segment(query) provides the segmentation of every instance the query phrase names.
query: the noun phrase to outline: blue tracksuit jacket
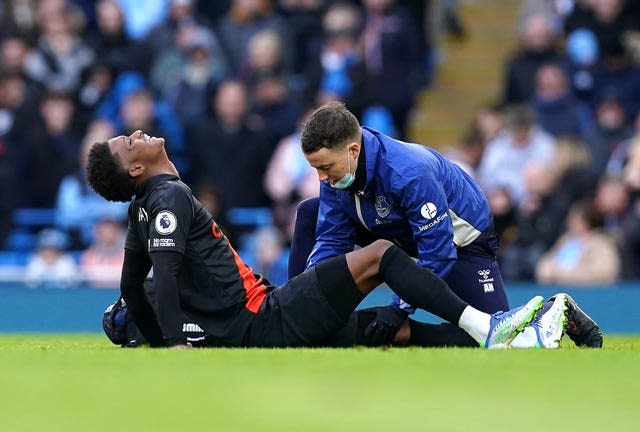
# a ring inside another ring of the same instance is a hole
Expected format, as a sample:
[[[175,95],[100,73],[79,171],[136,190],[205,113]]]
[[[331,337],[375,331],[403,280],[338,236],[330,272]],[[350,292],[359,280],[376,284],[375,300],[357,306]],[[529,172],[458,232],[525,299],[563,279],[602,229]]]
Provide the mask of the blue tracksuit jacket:
[[[442,277],[446,276],[457,259],[456,248],[469,245],[483,232],[491,227],[491,216],[486,197],[476,182],[461,169],[434,150],[421,145],[402,142],[371,129],[362,127],[366,161],[366,182],[363,188],[355,192],[335,189],[325,182],[321,185],[319,211],[315,245],[307,262],[308,268],[324,260],[353,250],[357,225],[366,228],[376,237],[392,240],[407,250],[416,250],[419,263]]]

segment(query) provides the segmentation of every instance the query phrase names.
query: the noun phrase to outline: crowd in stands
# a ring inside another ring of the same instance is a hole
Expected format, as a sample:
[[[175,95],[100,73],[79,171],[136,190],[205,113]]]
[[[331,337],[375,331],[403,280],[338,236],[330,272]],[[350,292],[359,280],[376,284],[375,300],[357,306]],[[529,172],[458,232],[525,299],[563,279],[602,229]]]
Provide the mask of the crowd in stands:
[[[89,189],[83,172],[87,152],[92,143],[140,129],[152,136],[165,136],[168,152],[185,180],[253,267],[279,285],[286,277],[286,257],[296,202],[318,194],[318,179],[299,151],[300,126],[310,111],[329,100],[341,100],[366,125],[398,138],[410,139],[406,128],[418,94],[432,84],[440,30],[460,38],[469,37],[451,0],[7,0],[0,7],[0,280],[20,275],[31,286],[51,283],[64,287],[82,281],[97,287],[117,287],[128,205],[106,202]],[[518,25],[519,47],[505,63],[503,93],[495,96],[496,103],[479,109],[458,146],[448,154],[475,177],[487,193],[502,242],[500,258],[506,280],[537,280],[544,283],[608,283],[623,278],[640,278],[640,9],[637,2],[620,0],[524,0]]]
[[[640,165],[637,156],[640,148],[640,3],[621,0],[589,0],[585,1],[523,0],[518,26],[519,45],[509,58],[505,59],[503,89],[495,105],[480,110],[464,140],[460,157],[474,173],[487,194],[502,241],[500,257],[504,279],[583,285],[608,284],[620,279],[638,279],[640,275]]]

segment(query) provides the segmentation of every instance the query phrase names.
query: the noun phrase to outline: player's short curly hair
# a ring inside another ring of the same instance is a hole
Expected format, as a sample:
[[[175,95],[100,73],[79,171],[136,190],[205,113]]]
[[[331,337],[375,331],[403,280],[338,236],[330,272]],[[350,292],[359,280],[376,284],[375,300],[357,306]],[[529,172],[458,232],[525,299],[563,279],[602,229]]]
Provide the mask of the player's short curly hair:
[[[134,184],[132,179],[123,167],[118,163],[119,159],[117,155],[112,154],[107,142],[100,142],[92,145],[88,155],[88,161],[86,170],[87,178],[92,189],[104,198],[110,201],[124,202],[128,202],[135,193]]]

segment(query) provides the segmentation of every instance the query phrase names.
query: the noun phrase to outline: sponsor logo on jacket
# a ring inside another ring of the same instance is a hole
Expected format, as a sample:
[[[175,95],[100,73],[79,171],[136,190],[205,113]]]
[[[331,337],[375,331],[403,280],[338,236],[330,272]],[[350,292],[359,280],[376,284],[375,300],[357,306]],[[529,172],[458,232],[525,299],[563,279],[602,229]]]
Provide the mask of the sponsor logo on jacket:
[[[442,221],[448,217],[448,213],[447,212],[437,215],[438,211],[437,207],[432,202],[426,202],[421,208],[420,213],[425,219],[429,221],[427,224],[418,227],[419,231],[425,231],[440,223]]]

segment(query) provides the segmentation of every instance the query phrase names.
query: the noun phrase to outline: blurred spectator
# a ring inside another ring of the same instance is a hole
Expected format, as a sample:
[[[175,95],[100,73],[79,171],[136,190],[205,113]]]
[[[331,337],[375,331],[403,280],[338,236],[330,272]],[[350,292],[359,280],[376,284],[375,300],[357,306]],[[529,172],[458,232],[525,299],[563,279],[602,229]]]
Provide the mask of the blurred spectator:
[[[622,226],[621,245],[624,276],[629,279],[640,278],[640,113],[636,116],[634,136],[619,147],[619,160],[612,158],[608,167],[608,174],[616,175],[623,180],[629,191],[629,211]]]
[[[493,139],[505,128],[506,120],[503,106],[496,104],[492,104],[481,107],[476,114],[473,121],[482,137],[485,144]]]
[[[110,68],[98,61],[97,61],[85,72],[82,84],[77,93],[78,105],[78,118],[84,123],[88,123],[94,116],[96,110],[105,99],[111,90],[115,77],[113,72]]]
[[[446,151],[446,157],[457,164],[470,175],[477,180],[477,171],[483,156],[487,143],[497,136],[497,135],[504,127],[504,115],[498,107],[488,105],[479,109],[474,116],[464,132],[457,148]]]
[[[261,131],[255,129],[247,122],[248,106],[248,99],[246,87],[241,81],[229,80],[222,83],[215,94],[211,96],[212,113],[192,133],[189,140],[190,163],[192,168],[190,175],[196,189],[206,184],[220,191],[222,208],[225,213],[231,208],[240,207],[264,207],[270,204],[263,185],[263,181],[270,150],[265,143],[265,138]],[[242,228],[229,225],[228,234],[231,238],[239,234]]]
[[[244,81],[247,85],[251,85],[263,77],[279,75],[287,82],[290,72],[284,62],[282,41],[277,33],[271,29],[267,29],[257,33],[250,38],[247,48],[247,57],[243,61],[238,70],[238,77]]]
[[[567,35],[566,42],[566,49],[569,61],[569,75],[572,92],[582,101],[588,103],[592,102],[595,83],[595,79],[594,75],[599,59],[599,51],[598,42],[594,34],[589,30],[581,28],[573,31]]]
[[[23,37],[14,35],[6,36],[0,39],[0,65],[5,68],[24,72],[25,64],[30,49],[27,41]]]
[[[278,3],[280,11],[287,23],[287,27],[291,33],[291,38],[295,46],[296,57],[292,66],[292,72],[296,74],[304,74],[306,67],[314,57],[318,55],[320,49],[322,36],[322,22],[323,10],[327,2],[324,0],[279,0]]]
[[[555,137],[566,136],[584,137],[593,129],[594,123],[589,106],[573,96],[563,68],[557,64],[541,65],[536,74],[536,84],[534,96],[531,102],[539,125],[547,132]]]
[[[274,227],[267,225],[257,229],[255,233],[250,237],[247,246],[243,251],[242,255],[248,264],[254,271],[268,278],[271,283],[280,285],[284,283],[288,280],[288,254],[283,242],[281,233]]]
[[[50,91],[41,98],[39,110],[41,122],[30,125],[33,131],[30,139],[21,144],[28,146],[28,154],[24,155],[24,163],[30,174],[20,180],[22,185],[21,190],[28,198],[30,207],[52,208],[55,203],[55,196],[62,178],[76,170],[81,142],[81,134],[74,121],[76,105],[70,94]]]
[[[283,48],[284,63],[289,71],[292,67],[293,61],[296,55],[291,35],[284,18],[274,12],[271,0],[233,0],[230,8],[217,24],[216,28],[223,48],[229,60],[232,71],[237,72],[246,58],[249,42],[254,35],[269,28],[277,33],[281,41]]]
[[[88,42],[94,51],[99,62],[110,70],[116,75],[121,72],[128,71],[134,71],[146,73],[151,62],[151,53],[148,46],[145,42],[133,40],[127,36],[124,26],[125,21],[122,10],[117,0],[100,0],[95,3],[96,17],[96,25],[89,33]]]
[[[82,281],[76,264],[72,257],[65,251],[67,244],[67,239],[64,233],[53,229],[45,229],[38,234],[35,254],[29,258],[24,274],[24,279],[26,284],[32,287],[41,287],[66,288]]]
[[[175,103],[176,96],[183,87],[197,91],[196,100],[190,104],[201,109],[204,102],[205,93],[202,89],[209,91],[230,73],[227,59],[214,33],[208,28],[202,26],[183,24],[174,32],[175,40],[158,53],[150,71],[150,79],[151,85],[155,92],[169,98]]]
[[[599,47],[603,56],[607,56],[609,48],[614,46],[622,41],[622,35],[627,32],[640,29],[640,22],[632,15],[625,13],[624,8],[625,0],[590,0],[588,8],[576,8],[572,14],[566,19],[565,26],[565,32],[568,34],[574,30],[580,28],[586,28],[592,31],[596,36],[599,42]]]
[[[231,6],[232,0],[218,0],[214,1],[208,0],[196,0],[197,5],[196,8],[198,13],[207,18],[208,22],[215,23],[220,19],[221,19]]]
[[[368,73],[359,45],[359,37],[362,17],[358,8],[351,4],[343,2],[337,2],[328,8],[323,18],[322,46],[318,56],[312,57],[310,62],[307,66],[308,83],[304,97],[312,105],[320,105],[335,100],[341,100],[359,119],[366,107],[371,105],[375,101],[373,83]]]
[[[37,32],[36,13],[38,0],[23,0],[19,1],[4,1],[0,6],[0,38],[10,34],[19,35],[30,41],[35,40]]]
[[[502,250],[500,259],[505,279],[513,280],[533,280],[536,263],[545,251],[549,249],[562,233],[563,225],[572,203],[592,195],[597,180],[588,169],[589,155],[581,142],[562,139],[557,142],[556,155],[553,163],[531,162],[525,166],[523,174],[526,189],[525,198],[515,211],[515,224],[502,237]]]
[[[608,234],[618,242],[621,242],[621,227],[628,214],[629,202],[629,193],[627,188],[622,179],[603,176],[599,181],[595,192],[594,201],[595,207],[602,213],[604,222],[603,227]]]
[[[478,171],[479,182],[488,193],[495,189],[502,188],[506,189],[515,205],[525,198],[526,191],[524,186],[523,169],[527,164],[537,160],[543,163],[551,163],[555,156],[555,141],[553,137],[544,131],[536,124],[534,115],[531,109],[524,105],[518,105],[509,108],[506,114],[507,128],[487,144]]]
[[[485,192],[486,193],[491,214],[492,214],[495,232],[501,239],[500,247],[502,248],[513,241],[517,214],[517,206],[510,191],[505,186],[497,186]]]
[[[563,27],[566,35],[579,28],[588,28],[589,23],[593,21],[593,8],[592,10],[593,0],[572,0],[573,4],[570,11],[564,16]]]
[[[607,163],[606,170],[606,175],[610,177],[623,179],[629,186],[640,190],[640,170],[636,169],[640,167],[640,113],[637,114],[634,122],[632,136],[628,139],[622,141],[614,148],[610,158]]]
[[[615,92],[629,117],[632,118],[640,111],[640,67],[633,65],[630,60],[629,56],[621,42],[611,42],[615,46],[610,47],[609,51],[603,54],[602,59],[594,73],[594,89],[595,103],[604,94],[610,92]]]
[[[575,7],[576,0],[523,0],[521,3],[520,19],[533,15],[542,14],[550,18],[554,30],[559,31],[563,29],[565,19],[570,15]]]
[[[29,177],[29,159],[30,151],[28,143],[32,139],[33,125],[33,113],[37,111],[37,100],[36,95],[30,92],[22,74],[14,70],[0,69],[0,162],[4,175],[2,204],[5,209],[3,216],[9,219],[13,209],[17,207],[30,205],[26,194],[18,193],[21,189],[18,182],[22,179]],[[9,226],[8,221],[5,227]]]
[[[201,184],[195,191],[194,195],[196,198],[211,215],[215,220],[224,233],[228,224],[223,208],[221,195],[218,189],[209,184]]]
[[[637,190],[636,192],[636,199],[632,205],[630,213],[625,222],[622,228],[621,252],[623,269],[623,276],[627,279],[640,279],[640,200],[637,199]]]
[[[28,76],[50,89],[66,92],[73,92],[79,87],[82,72],[91,65],[95,58],[93,50],[79,36],[83,22],[82,12],[73,5],[47,0],[41,2],[38,9],[38,24],[42,31],[36,46],[26,60],[25,66]]]
[[[79,168],[62,179],[57,194],[55,207],[56,211],[56,225],[69,233],[74,248],[81,249],[90,245],[94,240],[94,227],[98,220],[105,218],[122,222],[126,220],[128,204],[107,201],[90,189],[86,178],[85,169],[88,152],[93,143],[105,141],[116,134],[111,124],[105,120],[96,120],[90,124],[84,137],[81,151],[79,157]]]
[[[12,180],[13,174],[11,164],[8,158],[4,157],[7,151],[4,143],[0,140],[0,196],[3,198],[0,201],[0,249],[2,249],[5,243],[5,239],[11,230],[12,223],[13,205],[13,191],[11,187],[13,182]]]
[[[202,120],[207,108],[207,94],[219,84],[229,73],[226,61],[215,37],[211,31],[203,27],[191,27],[183,26],[178,34],[179,39],[178,48],[165,50],[152,69],[153,77],[158,90],[176,114],[177,118],[184,127],[188,128]]]
[[[26,39],[20,36],[10,36],[4,38],[0,38],[0,68],[10,74],[14,74],[19,75],[22,82],[21,86],[28,103],[36,103],[42,91],[42,85],[29,77],[26,73],[26,62],[29,56],[31,49]]]
[[[459,10],[459,0],[442,0],[444,7],[443,6],[444,18],[444,28],[447,33],[457,39],[463,39],[466,37],[467,31],[459,15],[458,8]]]
[[[294,131],[296,127],[296,122],[301,115],[303,109],[299,102],[290,94],[282,76],[274,75],[261,76],[255,83],[251,89],[254,96],[253,101],[253,106],[251,111],[253,120],[260,122],[258,127],[262,130],[268,151],[268,157],[271,157],[273,150],[279,141]]]
[[[308,111],[299,122],[296,132],[282,139],[277,146],[267,167],[264,182],[266,191],[273,202],[272,212],[276,226],[285,234],[287,242],[291,240],[295,221],[295,209],[298,203],[305,199],[318,196],[320,183],[316,172],[305,159],[301,149],[301,135],[304,118],[313,111]]]
[[[198,28],[210,27],[210,23],[195,10],[195,0],[170,0],[170,7],[168,19],[163,20],[153,27],[146,38],[147,43],[151,50],[151,54],[157,57],[163,51],[177,48],[176,43],[178,39],[178,33],[182,31],[185,27]]]
[[[280,140],[294,131],[296,127],[296,121],[300,116],[303,109],[289,89],[290,74],[283,61],[281,40],[273,30],[264,30],[254,35],[249,42],[247,59],[239,71],[239,76],[247,85],[249,93],[252,97],[250,101],[252,118],[259,122],[270,149],[274,149]]]
[[[144,39],[154,26],[166,20],[169,14],[169,6],[170,0],[117,0],[123,12],[125,19],[125,27],[128,37],[135,40]]]
[[[536,279],[539,283],[552,284],[587,285],[610,284],[619,279],[621,266],[617,248],[612,240],[602,233],[603,221],[603,216],[594,206],[585,202],[573,204],[567,219],[567,229],[565,233],[548,252],[542,256],[536,268]]]
[[[520,44],[517,50],[508,60],[505,66],[503,88],[503,101],[507,104],[521,103],[529,101],[533,95],[535,86],[535,77],[539,67],[545,64],[564,61],[564,57],[560,53],[557,42],[558,33],[553,27],[551,19],[547,15],[541,14],[533,14],[523,18],[519,31]]]
[[[596,102],[595,111],[596,126],[590,133],[585,136],[585,143],[591,153],[592,165],[595,174],[599,176],[603,173],[610,158],[614,150],[623,142],[630,138],[633,133],[633,130],[629,123],[626,111],[618,95],[617,91],[607,91],[599,96]]]
[[[375,89],[375,102],[388,109],[393,117],[395,127],[401,138],[405,137],[408,117],[414,103],[416,94],[423,84],[424,76],[424,61],[426,49],[425,38],[418,28],[414,20],[401,5],[396,4],[396,0],[363,0],[365,11],[365,24],[362,36],[365,63],[369,74],[373,78]]]
[[[122,265],[124,261],[124,249],[125,233],[123,229],[117,221],[107,219],[103,219],[95,225],[95,229],[94,242],[80,256],[80,269],[85,281],[95,288],[115,288],[119,287],[120,278],[122,270]]]

